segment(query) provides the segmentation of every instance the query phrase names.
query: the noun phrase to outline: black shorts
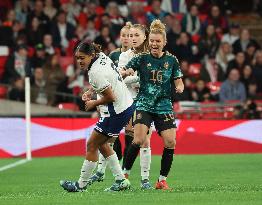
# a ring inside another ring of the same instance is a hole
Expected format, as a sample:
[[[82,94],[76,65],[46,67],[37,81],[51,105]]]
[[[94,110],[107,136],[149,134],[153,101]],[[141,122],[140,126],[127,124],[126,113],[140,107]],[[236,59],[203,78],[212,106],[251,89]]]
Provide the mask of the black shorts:
[[[155,127],[159,135],[163,131],[174,128],[178,128],[176,126],[174,115],[175,114],[159,114],[151,113],[146,111],[136,110],[134,113],[134,118],[133,116],[134,121],[134,125],[137,124],[145,124],[149,129],[153,121],[155,126]]]

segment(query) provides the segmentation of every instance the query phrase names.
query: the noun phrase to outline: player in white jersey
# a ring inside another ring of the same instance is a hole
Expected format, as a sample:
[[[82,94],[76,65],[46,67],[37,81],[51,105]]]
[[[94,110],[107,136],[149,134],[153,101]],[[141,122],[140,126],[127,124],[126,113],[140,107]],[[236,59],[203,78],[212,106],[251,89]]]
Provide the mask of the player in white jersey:
[[[119,191],[130,188],[130,182],[124,177],[116,154],[107,142],[113,137],[118,136],[123,127],[127,124],[133,113],[134,107],[132,98],[121,76],[111,59],[101,52],[100,46],[93,43],[81,42],[76,48],[75,53],[75,57],[80,68],[88,71],[89,78],[89,82],[92,86],[93,90],[100,96],[97,100],[91,100],[90,95],[93,92],[89,91],[83,94],[82,98],[85,102],[86,109],[89,110],[99,106],[101,117],[97,123],[90,137],[87,142],[86,149],[86,158],[83,163],[79,180],[75,182],[66,180],[60,181],[60,185],[68,192],[77,192],[86,190],[88,181],[97,165],[98,157],[98,149],[106,159],[109,167],[115,177],[115,183],[106,190],[109,191]]]

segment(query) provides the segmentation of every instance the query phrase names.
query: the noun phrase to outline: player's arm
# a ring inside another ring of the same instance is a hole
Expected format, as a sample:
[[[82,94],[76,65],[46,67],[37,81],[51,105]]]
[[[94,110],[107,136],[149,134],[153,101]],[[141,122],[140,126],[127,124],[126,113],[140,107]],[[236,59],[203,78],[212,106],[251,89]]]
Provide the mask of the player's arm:
[[[176,92],[178,93],[182,93],[184,90],[184,84],[182,78],[178,78],[174,80],[175,88]]]
[[[102,97],[96,100],[90,100],[85,102],[85,106],[86,110],[90,110],[96,107],[96,106],[108,104],[114,102],[116,99],[116,97],[112,90],[111,86],[107,87],[102,93],[101,91]]]
[[[180,67],[179,63],[176,57],[174,55],[174,62],[172,74],[173,75],[175,87],[176,93],[182,93],[184,90],[184,84],[182,79],[183,75],[181,70]]]
[[[122,68],[126,71],[122,72],[122,76],[124,77],[127,76],[134,75],[134,72],[139,70],[141,65],[142,60],[142,56],[138,54],[139,55],[136,55]]]

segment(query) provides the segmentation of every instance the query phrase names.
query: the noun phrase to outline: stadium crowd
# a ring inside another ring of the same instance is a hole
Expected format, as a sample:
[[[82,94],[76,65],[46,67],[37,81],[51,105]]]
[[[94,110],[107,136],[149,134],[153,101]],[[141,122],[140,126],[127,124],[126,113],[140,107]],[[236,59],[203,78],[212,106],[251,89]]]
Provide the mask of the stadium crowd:
[[[212,0],[129,0],[109,1],[87,0],[19,0],[15,1],[1,0],[0,7],[0,50],[8,46],[8,56],[1,64],[0,79],[2,84],[9,84],[8,98],[12,100],[24,101],[24,79],[26,75],[31,75],[32,91],[32,102],[46,105],[55,106],[62,102],[76,101],[81,110],[85,108],[79,97],[81,89],[89,88],[88,77],[85,73],[81,72],[72,59],[74,45],[81,40],[89,40],[101,45],[104,53],[108,55],[112,51],[120,46],[119,37],[120,30],[128,21],[145,25],[149,25],[154,19],[159,19],[168,26],[166,50],[178,57],[184,76],[185,90],[183,94],[174,94],[173,101],[222,102],[242,101],[244,106],[237,106],[238,118],[260,118],[255,101],[262,99],[262,53],[261,46],[251,35],[248,29],[241,28],[239,24],[229,22],[229,17],[234,11],[228,1]],[[261,1],[257,1],[257,9],[261,8]],[[74,100],[69,96],[75,96]]]

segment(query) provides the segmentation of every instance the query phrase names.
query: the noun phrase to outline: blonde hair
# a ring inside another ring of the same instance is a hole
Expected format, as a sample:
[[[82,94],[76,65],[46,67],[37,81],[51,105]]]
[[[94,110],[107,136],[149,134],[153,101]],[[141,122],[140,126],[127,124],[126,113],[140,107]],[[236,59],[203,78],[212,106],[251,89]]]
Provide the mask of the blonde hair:
[[[126,22],[124,26],[123,26],[121,30],[124,29],[130,29],[132,27],[132,23],[129,21],[127,22]]]
[[[148,46],[149,42],[148,38],[149,36],[149,32],[146,26],[141,24],[134,24],[130,27],[133,28],[138,29],[144,33],[146,37],[146,38],[143,43],[138,47],[140,48],[135,49],[135,53],[138,54],[136,53],[147,52],[148,50]]]
[[[166,40],[166,28],[165,24],[164,24],[158,19],[157,19],[153,21],[150,26],[150,33],[157,34],[163,34],[161,35],[165,38],[163,39]]]

